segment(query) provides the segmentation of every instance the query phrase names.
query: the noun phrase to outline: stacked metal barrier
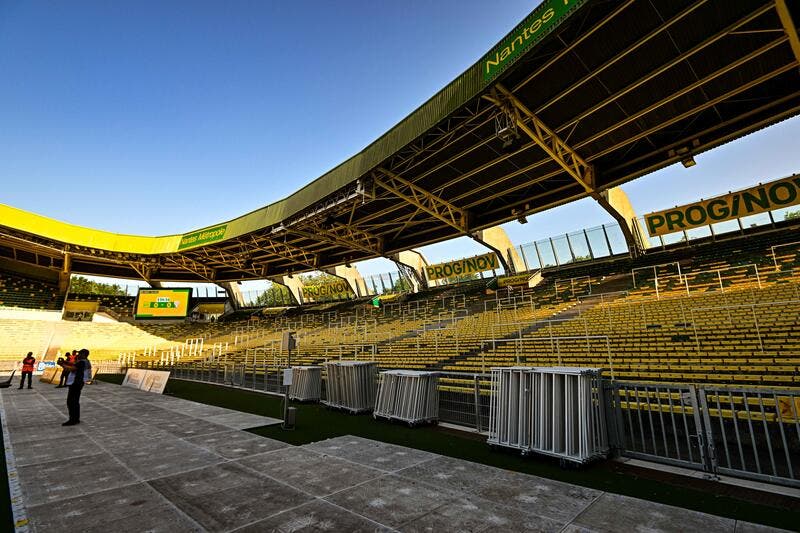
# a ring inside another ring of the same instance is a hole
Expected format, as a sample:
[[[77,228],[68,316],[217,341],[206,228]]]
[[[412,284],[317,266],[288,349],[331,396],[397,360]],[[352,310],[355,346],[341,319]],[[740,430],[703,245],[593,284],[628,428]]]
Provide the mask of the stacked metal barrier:
[[[289,389],[289,395],[290,399],[304,401],[318,401],[321,397],[321,376],[322,366],[297,366],[292,368],[292,383]]]
[[[437,373],[430,372],[401,370],[381,371],[374,416],[404,421],[410,424],[414,424],[438,420],[438,408],[439,402]]]
[[[327,378],[326,399],[323,403],[329,406],[345,409],[355,413],[370,411],[374,409],[377,381],[377,363],[371,362],[349,361],[326,362]]]
[[[492,369],[492,393],[490,407],[490,432],[488,442],[495,445],[556,456],[566,460],[582,463],[606,455],[608,448],[600,369],[560,367],[503,367]]]

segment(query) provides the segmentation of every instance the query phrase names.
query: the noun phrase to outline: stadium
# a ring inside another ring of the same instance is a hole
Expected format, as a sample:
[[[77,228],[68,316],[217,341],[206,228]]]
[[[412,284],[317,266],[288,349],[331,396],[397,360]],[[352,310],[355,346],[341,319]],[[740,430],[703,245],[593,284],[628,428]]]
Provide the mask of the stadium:
[[[0,203],[0,381],[6,382],[0,396],[7,485],[0,489],[4,529],[20,531],[360,531],[364,530],[733,531],[800,530],[800,174],[753,177],[751,186],[640,214],[621,187],[673,165],[691,168],[698,157],[800,115],[800,4],[791,0],[619,0],[545,0],[467,70],[357,154],[286,197],[244,215],[179,234],[152,237],[108,232]],[[525,243],[514,243],[501,225],[561,210],[578,201],[595,202],[614,222]],[[65,427],[61,360],[83,346],[92,352],[79,427]],[[481,254],[431,263],[420,248],[461,238],[478,244]],[[21,360],[28,351],[36,357],[32,391],[21,391]],[[396,271],[362,276],[358,264],[378,258],[393,262]],[[69,460],[86,475],[63,478],[65,448],[78,450]],[[134,293],[93,279],[137,282]],[[241,288],[253,281],[267,281],[269,288],[254,295]]]

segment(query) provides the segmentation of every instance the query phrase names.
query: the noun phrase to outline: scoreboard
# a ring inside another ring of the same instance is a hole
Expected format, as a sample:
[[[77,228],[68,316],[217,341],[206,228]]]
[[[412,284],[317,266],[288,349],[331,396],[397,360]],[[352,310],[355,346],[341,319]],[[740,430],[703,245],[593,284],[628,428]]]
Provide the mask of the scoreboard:
[[[189,308],[189,301],[192,289],[190,288],[176,288],[174,289],[140,289],[136,298],[134,317],[136,319],[167,319],[186,318]]]

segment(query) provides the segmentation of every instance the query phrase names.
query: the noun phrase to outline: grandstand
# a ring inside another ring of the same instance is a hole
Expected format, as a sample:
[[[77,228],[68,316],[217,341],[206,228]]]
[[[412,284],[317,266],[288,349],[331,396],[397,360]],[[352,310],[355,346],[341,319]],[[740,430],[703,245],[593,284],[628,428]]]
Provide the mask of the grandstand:
[[[800,42],[791,23],[800,13],[784,1],[686,2],[572,2],[529,49],[502,65],[502,48],[520,41],[544,8],[538,8],[478,63],[367,149],[286,199],[236,219],[182,235],[137,237],[78,227],[0,204],[0,370],[10,371],[27,350],[49,364],[66,350],[89,346],[94,360],[125,368],[169,369],[174,377],[275,393],[284,368],[343,360],[373,361],[382,369],[430,370],[439,373],[441,421],[485,433],[494,389],[488,375],[494,367],[574,367],[600,369],[605,380],[591,400],[607,414],[614,454],[799,488],[800,349],[800,219],[779,219],[778,208],[792,207],[784,199],[763,210],[770,222],[750,227],[743,214],[723,218],[739,227],[724,231],[708,222],[708,236],[665,240],[658,234],[647,235],[629,203],[619,201],[619,185],[800,113]],[[624,252],[615,251],[604,226],[605,254],[595,254],[586,229],[578,253],[567,235],[568,259],[562,262],[553,239],[548,239],[553,261],[528,258],[526,248],[483,236],[500,224],[584,197],[595,199],[616,221]],[[488,247],[499,264],[466,276],[432,277],[424,266],[401,258],[404,251],[459,236],[471,236]],[[145,281],[151,286],[138,296],[71,293],[68,278],[76,273]],[[295,301],[272,309],[246,306],[235,282],[263,278],[286,287]],[[351,264],[374,257],[392,258],[398,265],[398,279],[370,291]],[[316,290],[319,300],[304,299],[299,272],[333,273],[345,289]],[[165,286],[196,282],[225,287],[226,297],[192,298],[188,289]],[[200,305],[214,306],[215,321],[190,318]],[[156,291],[188,291],[179,306]],[[290,355],[281,342],[287,332],[296,335],[297,345]],[[731,461],[734,428],[741,462]]]

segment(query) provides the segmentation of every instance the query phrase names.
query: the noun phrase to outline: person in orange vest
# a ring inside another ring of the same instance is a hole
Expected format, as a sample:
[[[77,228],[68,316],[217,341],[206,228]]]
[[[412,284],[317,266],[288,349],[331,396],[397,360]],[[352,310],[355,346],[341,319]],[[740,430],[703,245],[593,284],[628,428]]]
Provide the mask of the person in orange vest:
[[[35,366],[34,367],[36,360],[33,356],[33,352],[28,352],[27,356],[23,359],[22,364],[22,374],[19,389],[22,390],[27,376],[28,382],[28,389],[32,389],[32,376]]]
[[[59,364],[64,362],[73,365],[77,360],[78,350],[73,350],[71,353],[69,352],[66,353],[66,358],[57,363],[60,367],[63,365]],[[62,388],[66,386],[67,378],[68,380],[69,370],[67,370],[62,367],[59,384],[56,388]]]

